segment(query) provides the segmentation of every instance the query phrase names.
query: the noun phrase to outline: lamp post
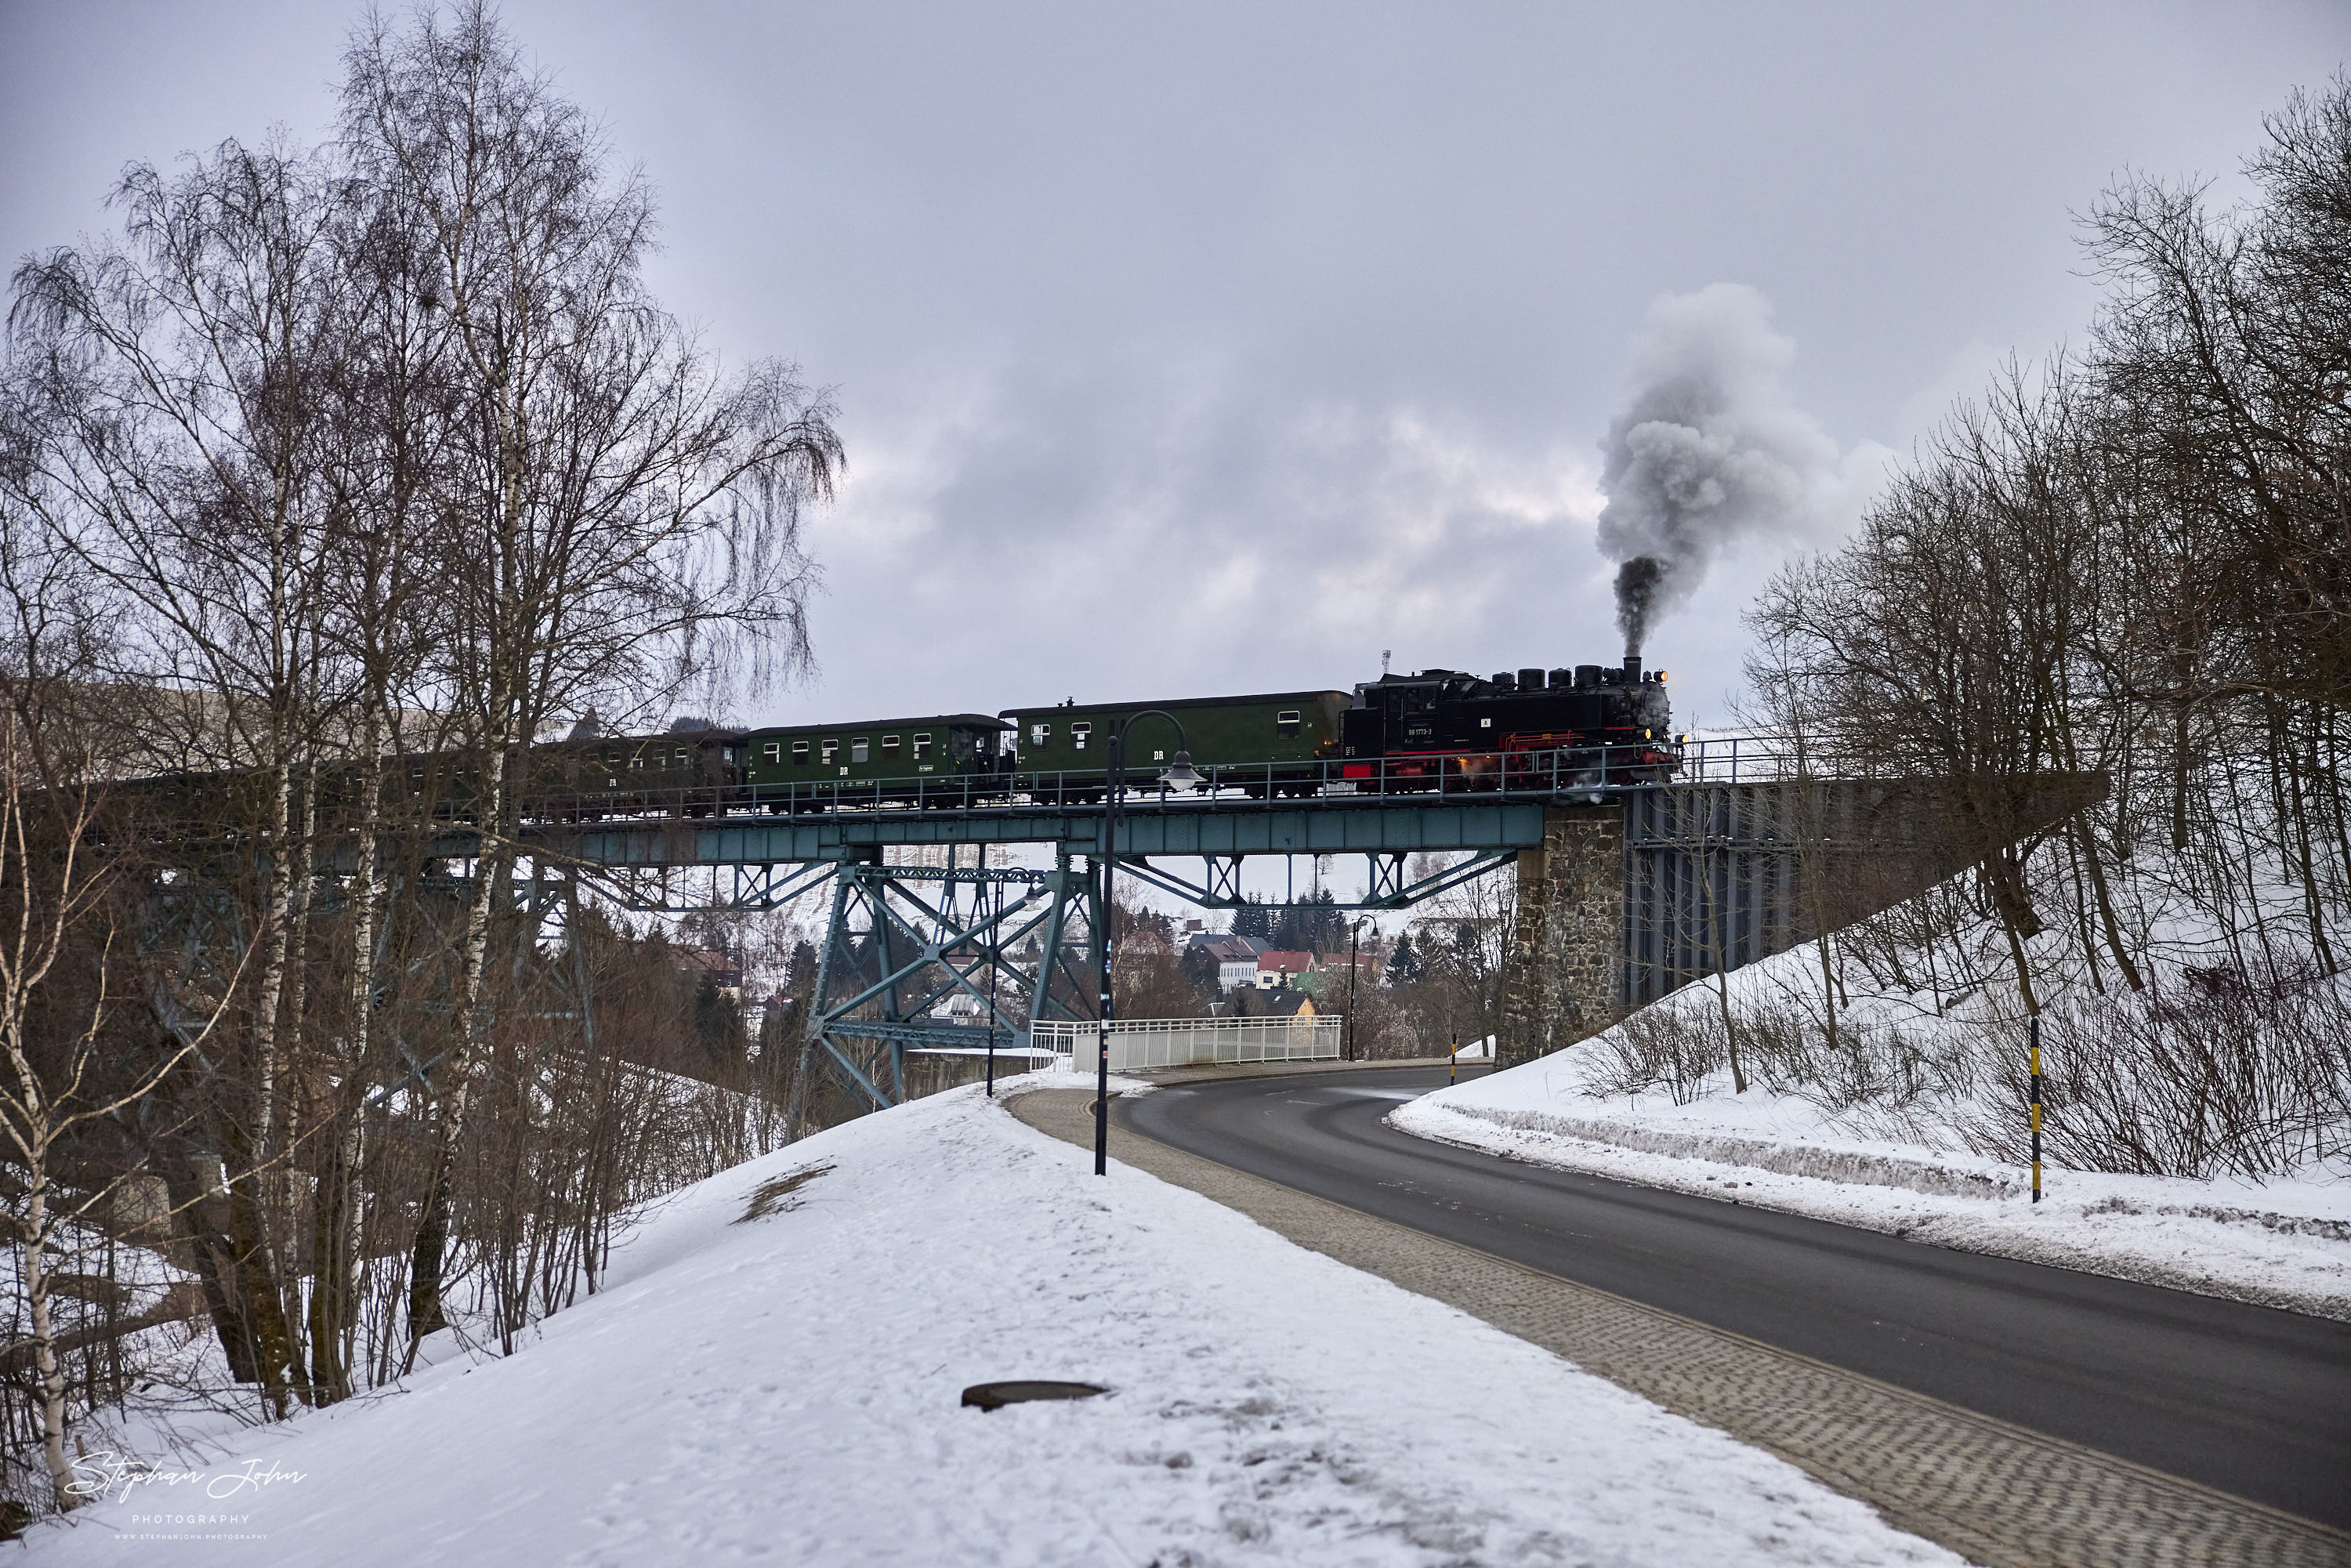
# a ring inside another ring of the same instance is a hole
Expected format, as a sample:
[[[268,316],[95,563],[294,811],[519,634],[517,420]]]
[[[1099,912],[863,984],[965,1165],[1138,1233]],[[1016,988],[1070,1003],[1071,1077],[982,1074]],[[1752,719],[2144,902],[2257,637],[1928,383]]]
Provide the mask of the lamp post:
[[[1113,904],[1116,834],[1125,776],[1124,745],[1126,735],[1141,718],[1154,716],[1164,718],[1176,729],[1178,747],[1172,766],[1161,776],[1162,786],[1181,792],[1194,788],[1200,780],[1191,763],[1181,722],[1165,710],[1154,708],[1132,715],[1110,735],[1100,873],[1099,908],[1102,928],[1097,934],[1100,956],[1098,1014],[1098,1061],[1094,1175],[1107,1174],[1107,1091],[1110,1027],[1113,1019],[1112,946],[1109,929]]]
[[[1369,923],[1370,916],[1358,916],[1351,926],[1349,984],[1344,1058],[1351,1062],[1355,1059],[1353,1045],[1355,1030],[1355,1018],[1359,1009],[1358,988],[1360,985],[1359,944],[1363,926]]]

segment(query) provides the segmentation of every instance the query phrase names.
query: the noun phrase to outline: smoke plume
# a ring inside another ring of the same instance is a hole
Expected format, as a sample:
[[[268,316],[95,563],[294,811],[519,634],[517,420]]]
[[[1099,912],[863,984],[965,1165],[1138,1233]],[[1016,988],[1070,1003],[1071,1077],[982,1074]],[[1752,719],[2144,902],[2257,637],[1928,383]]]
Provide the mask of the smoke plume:
[[[1606,437],[1601,486],[1607,498],[1597,525],[1602,552],[1621,564],[1615,583],[1618,614],[1628,653],[1639,653],[1655,622],[1688,601],[1717,556],[1744,536],[1784,533],[1802,526],[1838,461],[1834,444],[1811,418],[1790,404],[1780,381],[1795,344],[1770,326],[1770,304],[1746,286],[1717,284],[1693,294],[1663,297],[1652,307],[1634,355],[1635,392]]]

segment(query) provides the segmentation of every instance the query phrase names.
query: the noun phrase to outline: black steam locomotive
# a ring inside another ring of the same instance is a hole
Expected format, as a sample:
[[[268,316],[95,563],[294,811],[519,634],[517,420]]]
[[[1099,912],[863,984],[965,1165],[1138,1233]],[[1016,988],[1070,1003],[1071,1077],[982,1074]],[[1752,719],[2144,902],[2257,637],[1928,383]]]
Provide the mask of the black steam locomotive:
[[[1383,677],[1355,687],[1355,703],[1342,714],[1342,778],[1406,790],[1420,779],[1452,779],[1518,789],[1568,790],[1596,786],[1663,781],[1680,766],[1680,747],[1669,730],[1671,715],[1664,672],[1645,673],[1638,655],[1628,655],[1623,667],[1524,668],[1482,679],[1446,669]]]

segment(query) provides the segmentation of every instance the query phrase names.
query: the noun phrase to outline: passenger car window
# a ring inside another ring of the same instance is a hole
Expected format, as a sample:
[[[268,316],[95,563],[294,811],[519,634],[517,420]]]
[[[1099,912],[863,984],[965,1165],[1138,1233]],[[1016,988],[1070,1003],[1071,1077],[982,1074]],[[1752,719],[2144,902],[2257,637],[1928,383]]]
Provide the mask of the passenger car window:
[[[808,762],[810,749],[810,743],[805,739],[793,741],[791,747],[791,758],[794,766],[804,766]]]
[[[869,754],[869,738],[862,737],[852,738],[850,761],[853,764],[862,764],[868,761]]]
[[[768,742],[763,745],[763,759],[771,764],[779,762],[781,754],[781,742]],[[799,751],[801,756],[805,756],[805,747],[803,742]]]
[[[1043,746],[1049,743],[1051,728],[1050,724],[1040,723],[1032,725],[1031,733],[1031,745]]]
[[[1081,750],[1085,749],[1093,726],[1088,721],[1075,721],[1070,727],[1070,733],[1073,748]]]
[[[1276,716],[1278,737],[1285,738],[1294,738],[1301,733],[1301,715],[1299,710],[1280,711]]]
[[[832,765],[835,761],[840,747],[840,741],[836,738],[825,738],[821,743],[821,762],[827,766]]]
[[[932,737],[928,732],[914,734],[912,738],[913,758],[918,761],[925,759],[931,755]]]
[[[896,760],[900,747],[900,737],[893,735],[886,735],[882,739],[882,752],[885,760]]]

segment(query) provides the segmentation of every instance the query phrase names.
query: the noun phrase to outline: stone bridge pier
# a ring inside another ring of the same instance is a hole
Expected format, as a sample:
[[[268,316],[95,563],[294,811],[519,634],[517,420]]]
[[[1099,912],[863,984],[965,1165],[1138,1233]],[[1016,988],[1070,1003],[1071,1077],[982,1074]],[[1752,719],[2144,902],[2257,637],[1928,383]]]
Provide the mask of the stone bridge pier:
[[[1541,847],[1519,852],[1516,866],[1516,915],[1504,952],[1496,1070],[1519,1065],[1604,1030],[1626,1011],[1626,806],[1621,799],[1596,805],[1552,806],[1545,810]]]
[[[2011,845],[2044,831],[2105,793],[2097,775],[2053,775],[2016,781],[1795,779],[1749,783],[1696,782],[1622,793],[1599,804],[1545,806],[1540,844],[1516,854],[1516,915],[1504,950],[1496,1066],[1516,1066],[1602,1031],[1633,1009],[1697,979],[1728,971],[1875,915],[1954,874],[2003,861]]]

